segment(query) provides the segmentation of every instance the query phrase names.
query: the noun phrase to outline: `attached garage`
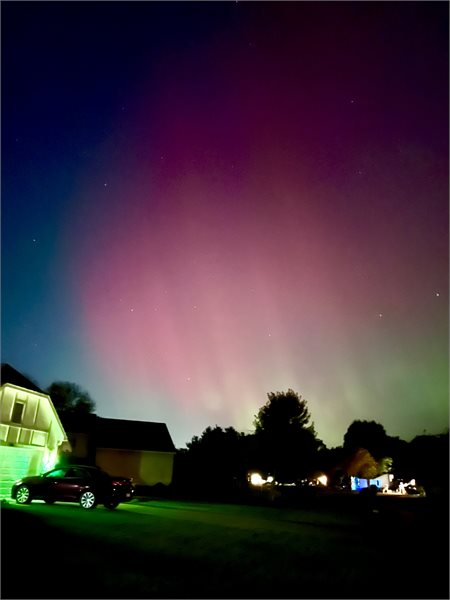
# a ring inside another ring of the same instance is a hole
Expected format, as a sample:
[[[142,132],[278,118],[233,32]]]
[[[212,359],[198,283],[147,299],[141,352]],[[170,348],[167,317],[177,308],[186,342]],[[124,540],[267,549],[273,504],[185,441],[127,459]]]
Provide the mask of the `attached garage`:
[[[59,450],[70,450],[66,434],[50,398],[32,382],[10,366],[6,364],[1,364],[0,409],[0,498],[9,498],[12,484],[17,479],[25,476],[34,475],[53,468],[58,458]]]
[[[13,483],[19,478],[24,476],[33,475],[41,472],[41,466],[45,464],[46,456],[46,452],[45,448],[41,448],[0,445],[0,498],[9,498]]]

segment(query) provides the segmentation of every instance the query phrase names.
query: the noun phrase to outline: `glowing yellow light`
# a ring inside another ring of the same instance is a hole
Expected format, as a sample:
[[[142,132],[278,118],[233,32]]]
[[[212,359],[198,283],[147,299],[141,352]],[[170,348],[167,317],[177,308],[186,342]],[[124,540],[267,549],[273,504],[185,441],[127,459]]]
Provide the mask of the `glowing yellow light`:
[[[267,479],[268,484],[269,483],[272,483],[274,480],[273,476],[269,476]]]
[[[251,484],[256,486],[261,485],[265,482],[259,473],[251,473],[250,478],[250,480]]]
[[[321,484],[325,486],[327,485],[327,477],[326,475],[322,475],[318,477],[317,476],[317,481]]]

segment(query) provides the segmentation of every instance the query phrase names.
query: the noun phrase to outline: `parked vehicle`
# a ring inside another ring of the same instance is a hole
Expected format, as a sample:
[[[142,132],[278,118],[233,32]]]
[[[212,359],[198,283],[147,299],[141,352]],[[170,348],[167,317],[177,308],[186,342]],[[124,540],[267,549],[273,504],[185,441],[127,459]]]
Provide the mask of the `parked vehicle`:
[[[405,488],[406,493],[409,495],[422,496],[426,496],[425,491],[423,487],[421,486],[407,485]]]
[[[52,504],[56,501],[77,502],[85,509],[95,508],[98,504],[102,504],[109,509],[115,509],[119,503],[130,501],[134,494],[134,487],[130,478],[111,476],[97,467],[70,465],[65,467],[56,468],[41,475],[23,478],[15,482],[11,491],[11,496],[18,504],[27,504],[36,499],[44,500],[47,504]]]

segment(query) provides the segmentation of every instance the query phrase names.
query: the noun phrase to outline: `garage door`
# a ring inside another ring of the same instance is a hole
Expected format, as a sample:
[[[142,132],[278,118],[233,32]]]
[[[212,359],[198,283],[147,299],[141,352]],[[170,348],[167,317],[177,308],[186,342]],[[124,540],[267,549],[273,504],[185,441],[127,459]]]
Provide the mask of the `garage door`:
[[[12,484],[18,479],[25,476],[39,474],[42,470],[45,448],[0,446],[0,498],[10,498]]]

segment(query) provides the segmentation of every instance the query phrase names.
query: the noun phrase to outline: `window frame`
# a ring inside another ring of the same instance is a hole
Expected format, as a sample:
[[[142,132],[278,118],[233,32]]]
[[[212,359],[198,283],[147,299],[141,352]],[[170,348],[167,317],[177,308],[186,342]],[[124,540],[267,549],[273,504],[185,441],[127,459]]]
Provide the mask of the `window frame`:
[[[20,424],[22,424],[23,416],[24,416],[26,403],[23,401],[19,400],[15,400],[14,403],[11,415],[11,423]],[[18,418],[16,411],[20,406],[21,409]]]

